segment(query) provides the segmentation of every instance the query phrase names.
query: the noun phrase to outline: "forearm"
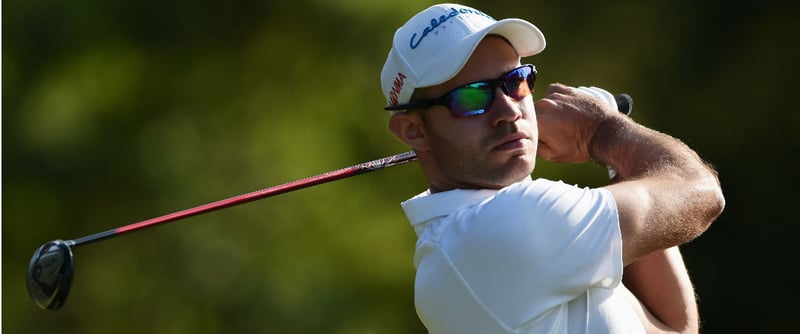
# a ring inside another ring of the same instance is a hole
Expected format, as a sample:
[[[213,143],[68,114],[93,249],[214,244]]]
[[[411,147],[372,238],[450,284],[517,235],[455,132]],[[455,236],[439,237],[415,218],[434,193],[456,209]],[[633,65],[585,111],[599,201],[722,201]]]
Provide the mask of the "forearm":
[[[701,235],[721,212],[724,206],[724,200],[716,172],[705,163],[696,152],[675,138],[640,125],[624,117],[611,117],[599,127],[592,143],[592,157],[617,171],[616,183],[607,187],[614,195],[618,205],[621,225],[626,247],[624,256],[626,265],[653,251],[683,244]]]
[[[641,125],[596,99],[573,88],[558,84],[548,85],[548,94],[537,102],[536,111],[539,133],[538,156],[549,161],[564,162],[582,162],[593,160],[613,168],[617,174],[614,183],[603,188],[612,193],[616,202],[623,243],[623,260],[626,265],[655,251],[683,244],[701,235],[723,210],[725,202],[716,173],[693,150],[677,139]]]
[[[650,319],[642,319],[646,326],[650,328],[649,332],[664,332],[695,333],[699,332],[699,315],[693,287],[678,247],[673,247],[663,250],[656,251],[641,258],[627,266],[624,271],[623,282],[636,298],[646,314],[651,315]]]
[[[622,179],[633,179],[656,175],[673,174],[678,177],[689,180],[707,180],[714,184],[718,184],[715,171],[711,168],[700,158],[696,152],[676,138],[641,125],[624,116],[618,115],[609,115],[597,128],[589,147],[590,155],[593,159],[613,168]]]

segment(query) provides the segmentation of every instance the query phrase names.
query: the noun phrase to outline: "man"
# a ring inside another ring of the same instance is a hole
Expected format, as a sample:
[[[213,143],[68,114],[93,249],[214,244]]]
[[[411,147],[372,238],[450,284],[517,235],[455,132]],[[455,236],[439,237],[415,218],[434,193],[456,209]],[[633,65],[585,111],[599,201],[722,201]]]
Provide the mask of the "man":
[[[381,75],[383,90],[392,113],[388,128],[399,139],[416,151],[430,189],[401,204],[419,238],[414,261],[417,269],[415,297],[418,314],[430,333],[603,333],[698,332],[699,320],[693,289],[677,247],[701,235],[725,207],[716,173],[681,141],[637,124],[608,104],[575,88],[559,84],[549,85],[545,97],[533,103],[534,65],[521,65],[521,58],[541,53],[546,43],[540,30],[525,20],[511,19],[497,21],[478,10],[454,4],[434,5],[413,17],[397,31]],[[618,173],[611,184],[594,190],[531,177],[537,156],[550,161],[575,163],[592,160],[607,165]]]

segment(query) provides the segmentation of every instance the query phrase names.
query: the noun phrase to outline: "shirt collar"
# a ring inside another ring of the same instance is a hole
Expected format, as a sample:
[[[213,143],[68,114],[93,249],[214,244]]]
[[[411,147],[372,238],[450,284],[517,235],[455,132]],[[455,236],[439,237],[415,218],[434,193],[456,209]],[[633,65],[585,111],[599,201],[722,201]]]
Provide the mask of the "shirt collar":
[[[419,236],[426,223],[438,218],[447,216],[459,208],[466,205],[485,200],[497,194],[500,190],[490,189],[457,189],[431,194],[429,189],[400,204],[401,205],[410,223]],[[530,181],[531,177],[524,179]]]

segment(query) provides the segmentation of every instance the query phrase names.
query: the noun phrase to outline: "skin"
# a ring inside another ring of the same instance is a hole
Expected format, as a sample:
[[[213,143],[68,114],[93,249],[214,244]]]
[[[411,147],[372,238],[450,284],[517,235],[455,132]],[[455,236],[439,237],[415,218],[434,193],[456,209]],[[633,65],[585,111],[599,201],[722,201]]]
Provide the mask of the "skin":
[[[453,118],[446,107],[434,106],[426,110],[393,114],[388,127],[395,136],[415,150],[432,193],[454,189],[498,189],[522,180],[532,174],[537,157],[556,162],[580,163],[593,160],[614,168],[618,174],[610,185],[603,187],[612,193],[617,205],[623,245],[624,283],[628,290],[628,299],[649,333],[695,333],[699,331],[699,319],[693,288],[677,246],[690,241],[702,234],[723,210],[725,202],[715,171],[707,166],[694,151],[676,139],[640,125],[596,99],[566,85],[550,84],[545,96],[534,104],[531,96],[517,102],[508,97],[498,88],[488,113],[464,118]],[[493,79],[520,65],[520,57],[505,39],[489,35],[478,46],[466,64],[456,76],[442,84],[416,90],[414,98],[435,98],[454,88],[476,81]]]
[[[530,96],[520,101],[514,101],[497,88],[494,100],[488,112],[482,115],[453,119],[445,106],[435,106],[423,112],[396,113],[390,121],[390,131],[416,151],[432,192],[438,192],[457,188],[466,189],[478,189],[483,188],[498,189],[522,180],[530,175],[535,164],[538,133],[532,99]],[[438,97],[450,90],[471,82],[496,78],[520,65],[520,59],[514,49],[502,38],[491,36],[483,41],[463,68],[455,77],[440,85],[416,90],[413,99]]]

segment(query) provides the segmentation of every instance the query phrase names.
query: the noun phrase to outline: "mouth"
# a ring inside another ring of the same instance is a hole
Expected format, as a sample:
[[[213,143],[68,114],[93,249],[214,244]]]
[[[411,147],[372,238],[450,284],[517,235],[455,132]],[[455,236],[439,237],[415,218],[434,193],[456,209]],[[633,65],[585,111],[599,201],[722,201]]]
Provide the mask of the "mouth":
[[[525,147],[528,142],[530,142],[530,138],[526,135],[522,133],[518,132],[507,135],[502,138],[497,145],[493,147],[493,150],[498,151],[503,151],[520,149]]]

